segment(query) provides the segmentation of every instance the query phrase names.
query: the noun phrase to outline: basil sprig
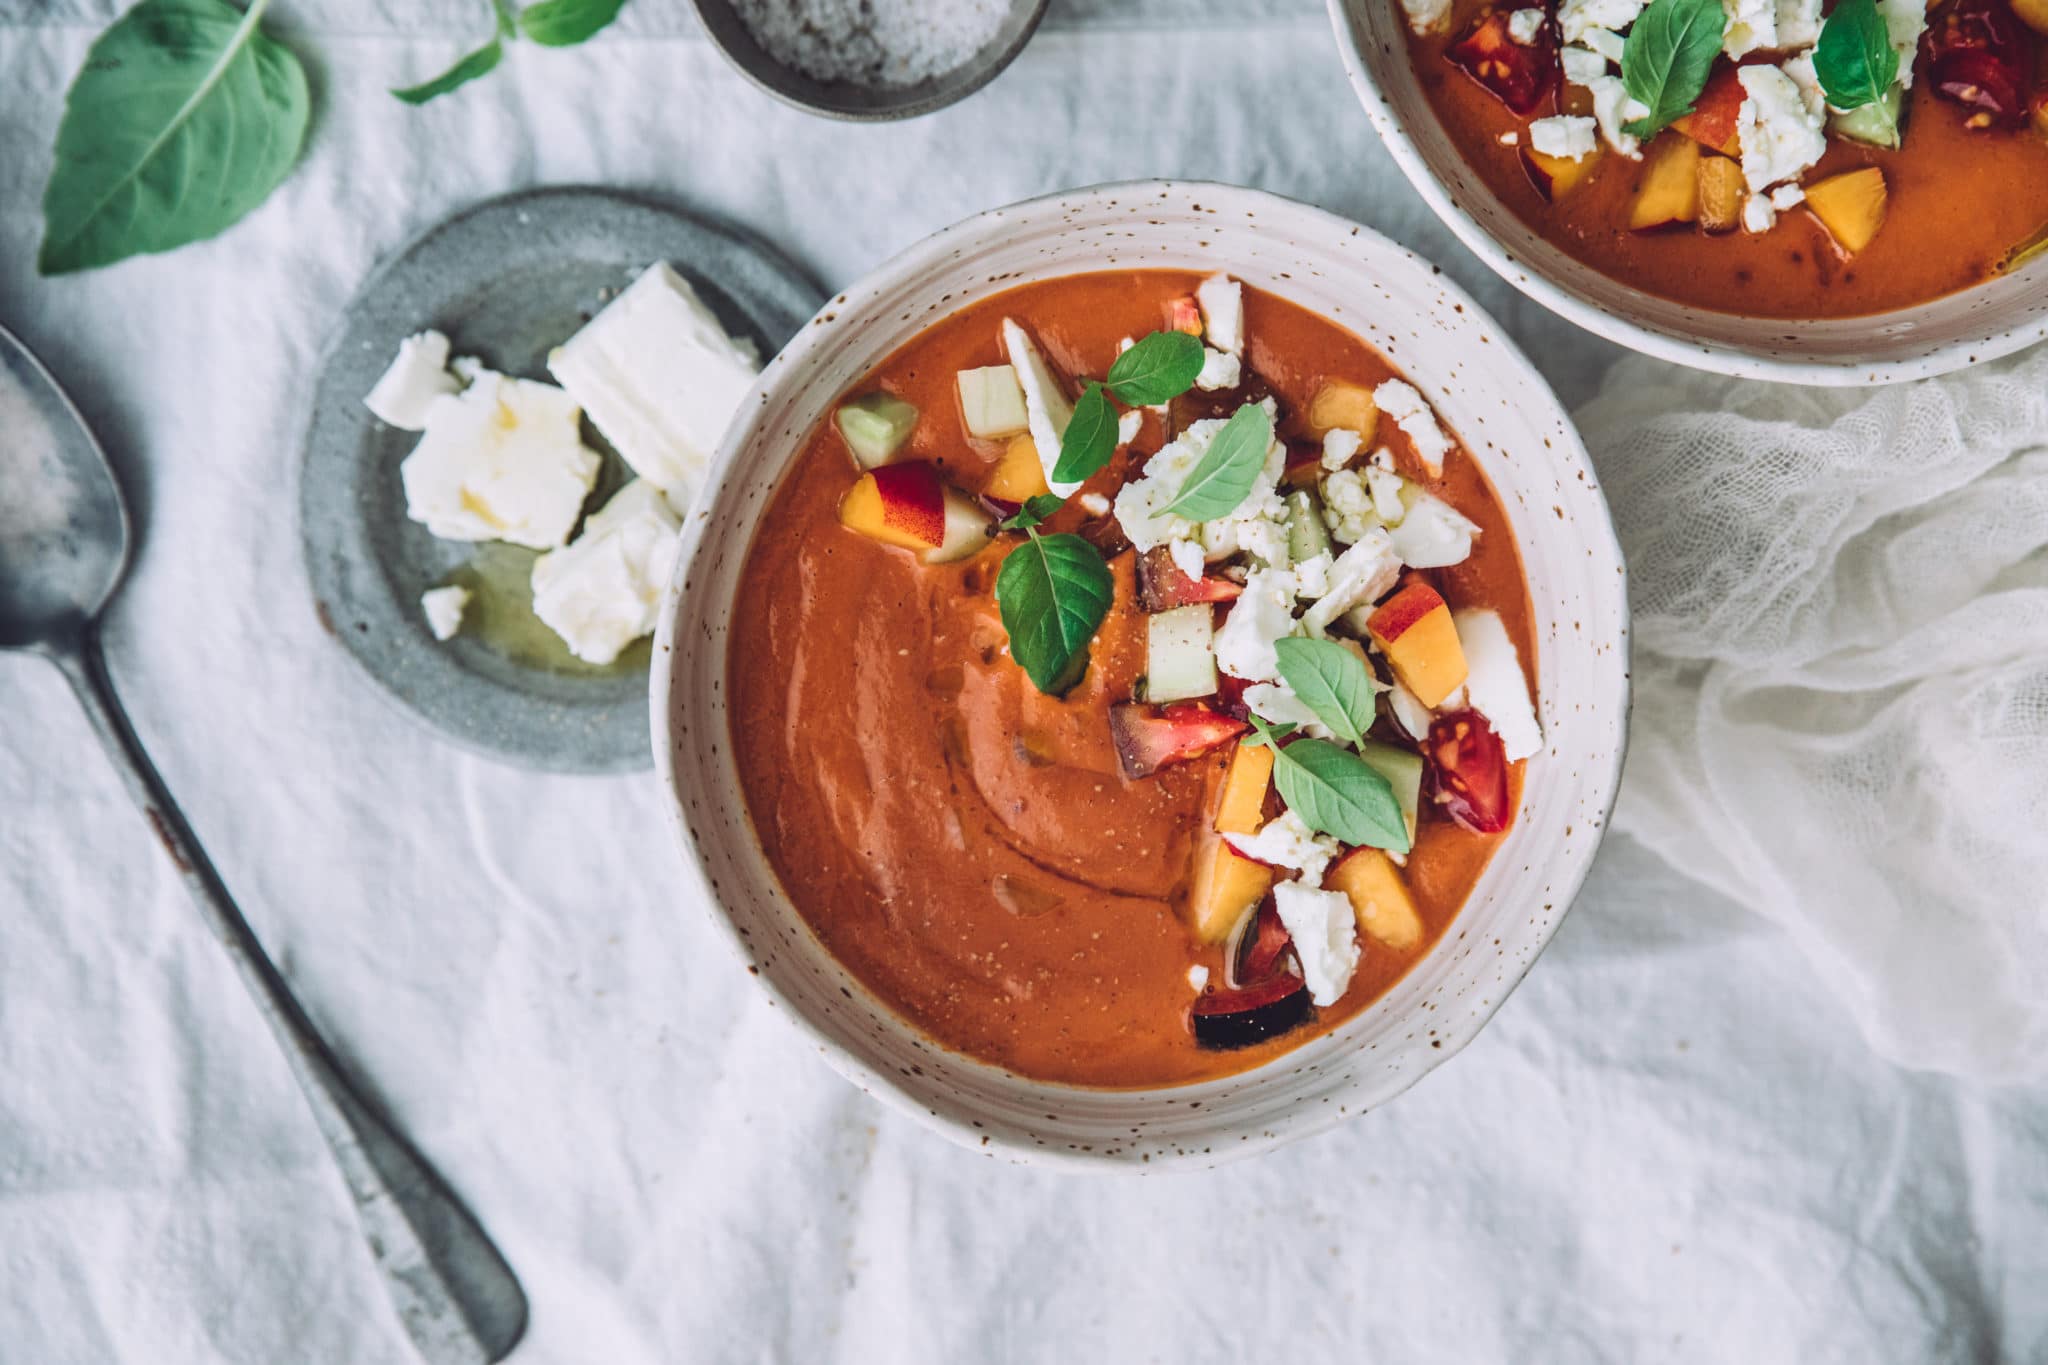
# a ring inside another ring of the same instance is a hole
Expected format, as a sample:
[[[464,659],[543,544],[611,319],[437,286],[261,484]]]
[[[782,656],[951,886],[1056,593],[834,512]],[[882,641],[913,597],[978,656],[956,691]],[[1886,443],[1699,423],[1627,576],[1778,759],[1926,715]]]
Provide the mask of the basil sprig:
[[[1885,98],[1898,76],[1902,57],[1893,44],[1887,24],[1873,0],[1840,0],[1824,22],[1813,56],[1816,75],[1830,104],[1843,112],[1874,105],[1877,118],[1891,128],[1891,144],[1897,144],[1897,125]]]
[[[1622,78],[1628,95],[1649,110],[1649,116],[1624,123],[1625,132],[1646,140],[1678,118],[1692,112],[1721,50],[1727,17],[1720,0],[1651,0],[1626,35],[1622,64]]]
[[[1188,475],[1174,499],[1162,511],[1196,522],[1207,521],[1233,513],[1253,488],[1265,466],[1273,438],[1273,417],[1262,404],[1246,404],[1233,414]]]
[[[494,70],[502,61],[505,42],[514,39],[518,32],[518,20],[504,0],[491,0],[496,23],[494,36],[484,45],[462,57],[441,75],[416,85],[392,90],[394,96],[407,103],[417,105],[428,102]]]
[[[1411,846],[1403,812],[1389,782],[1355,753],[1321,739],[1299,739],[1283,747],[1277,742],[1281,735],[1254,712],[1248,717],[1258,736],[1253,742],[1270,744],[1275,754],[1273,779],[1287,807],[1312,829],[1351,844],[1406,853]]]
[[[1027,530],[1045,522],[1064,505],[1064,499],[1050,493],[1028,496],[1017,512],[999,522],[999,529],[1007,531]]]
[[[1115,450],[1118,416],[1100,383],[1090,382],[1074,410],[1062,439],[1060,453],[1052,475],[1053,483],[1080,483],[1092,476],[1107,464]]]
[[[1113,576],[1099,551],[1087,541],[1073,534],[1042,535],[1034,528],[1027,528],[1028,539],[1005,557],[996,582],[997,603],[1013,656],[1041,692],[1059,697],[1072,688],[1086,672],[1090,642],[1113,600]]]
[[[1201,340],[1185,332],[1168,331],[1149,334],[1118,357],[1108,372],[1106,383],[1122,402],[1135,407],[1164,404],[1192,388],[1207,358]]]
[[[1331,733],[1354,745],[1362,741],[1373,722],[1378,688],[1365,664],[1353,652],[1332,641],[1292,636],[1274,642],[1281,678]]]
[[[618,15],[627,0],[540,0],[521,11],[518,17],[519,29],[528,39],[545,46],[571,46],[583,42],[605,27]]]

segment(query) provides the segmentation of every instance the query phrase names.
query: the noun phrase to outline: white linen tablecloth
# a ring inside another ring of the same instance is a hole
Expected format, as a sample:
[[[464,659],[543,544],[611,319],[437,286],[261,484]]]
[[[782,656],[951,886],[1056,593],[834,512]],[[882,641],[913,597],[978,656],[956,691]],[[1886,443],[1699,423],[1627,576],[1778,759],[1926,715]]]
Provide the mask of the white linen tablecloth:
[[[472,0],[279,0],[272,23],[308,61],[320,104],[304,164],[255,216],[217,241],[56,282],[33,275],[39,199],[65,86],[120,0],[0,0],[0,313],[69,385],[121,468],[144,536],[108,636],[113,673],[145,739],[255,925],[336,1049],[477,1212],[521,1275],[533,1308],[521,1362],[1212,1360],[2042,1361],[2048,1349],[2048,1096],[1905,1073],[1875,1057],[1781,932],[1614,838],[1550,952],[1477,1043],[1399,1103],[1316,1139],[1220,1172],[1122,1180],[1064,1177],[957,1150],[840,1083],[759,1001],[686,893],[651,780],[544,778],[457,753],[376,697],[314,621],[293,525],[297,422],[316,349],[368,268],[417,229],[483,196],[528,185],[587,181],[656,189],[758,229],[833,286],[968,212],[1060,187],[1156,174],[1238,181],[1317,202],[1386,231],[1442,262],[1518,335],[1571,403],[1587,397],[1613,351],[1529,304],[1457,247],[1391,165],[1349,91],[1316,0],[1067,0],[1006,77],[964,105],[903,126],[819,122],[758,96],[704,43],[682,0],[635,0],[617,27],[581,51],[519,50],[485,83],[418,111],[384,91],[440,69],[484,24]],[[407,1361],[336,1178],[278,1056],[48,667],[0,658],[0,1363]]]

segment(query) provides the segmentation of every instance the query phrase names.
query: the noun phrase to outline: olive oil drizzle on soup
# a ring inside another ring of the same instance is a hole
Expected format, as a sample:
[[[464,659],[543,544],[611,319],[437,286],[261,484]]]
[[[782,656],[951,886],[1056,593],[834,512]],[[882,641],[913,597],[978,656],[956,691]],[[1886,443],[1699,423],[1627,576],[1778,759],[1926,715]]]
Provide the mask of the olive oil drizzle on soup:
[[[873,490],[834,414],[822,421],[772,499],[744,565],[729,666],[731,729],[749,815],[771,865],[810,930],[869,991],[939,1045],[1037,1079],[1100,1088],[1191,1083],[1252,1067],[1344,1023],[1389,989],[1449,928],[1501,836],[1466,829],[1426,794],[1458,781],[1456,737],[1426,784],[1404,868],[1392,869],[1417,918],[1411,942],[1393,948],[1358,928],[1359,962],[1339,1000],[1312,1007],[1269,892],[1226,929],[1197,933],[1196,860],[1213,853],[1226,776],[1244,753],[1241,691],[1219,674],[1220,695],[1163,706],[1140,703],[1152,643],[1138,560],[1102,509],[1169,439],[1166,419],[1140,405],[1139,430],[1038,532],[1099,542],[1114,591],[1079,682],[1061,697],[1040,692],[1017,663],[994,590],[1006,559],[1040,542],[993,526],[962,551],[884,542]],[[989,491],[1013,508],[1040,475],[1007,463],[1023,438],[975,439],[964,424],[960,372],[1006,366],[1003,319],[1022,322],[1070,399],[1109,373],[1123,342],[1177,326],[1203,277],[1176,271],[1080,275],[1020,287],[947,317],[902,347],[843,397],[863,450],[937,473],[950,517]],[[1296,474],[1313,490],[1323,448],[1307,417],[1324,391],[1358,396],[1397,376],[1381,356],[1337,324],[1258,290],[1242,290],[1242,389],[1175,398],[1175,427],[1185,431],[1195,405],[1220,416],[1270,390],[1290,456],[1311,457]],[[1493,613],[1510,645],[1511,692],[1529,688],[1536,658],[1527,590],[1510,525],[1481,468],[1460,446],[1429,476],[1411,438],[1383,412],[1356,468],[1384,445],[1413,498],[1437,498],[1477,530],[1461,563],[1403,575],[1453,608]],[[1232,731],[1227,741],[1132,778],[1129,736],[1111,732],[1117,708],[1171,739],[1185,734],[1188,715]],[[1287,992],[1286,1018],[1249,1011],[1198,1037],[1196,1007],[1246,975]],[[1499,763],[1499,824],[1519,806],[1523,763]],[[1413,757],[1422,747],[1384,715],[1368,716],[1375,740]],[[1212,564],[1200,581],[1230,592],[1245,572],[1243,556]],[[1272,824],[1281,805],[1277,787],[1252,798],[1251,824]],[[1225,623],[1235,603],[1199,607]],[[1005,386],[989,411],[1008,411]]]

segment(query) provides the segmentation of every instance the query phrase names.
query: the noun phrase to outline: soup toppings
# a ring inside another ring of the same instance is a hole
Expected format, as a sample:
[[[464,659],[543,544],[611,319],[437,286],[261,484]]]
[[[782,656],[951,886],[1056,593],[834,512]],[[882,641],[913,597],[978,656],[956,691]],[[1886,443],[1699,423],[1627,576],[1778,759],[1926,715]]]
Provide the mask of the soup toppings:
[[[1496,609],[1460,600],[1446,577],[1472,557],[1481,526],[1433,489],[1458,448],[1420,393],[1401,378],[1323,380],[1300,411],[1290,411],[1252,364],[1242,286],[1222,274],[1166,301],[1162,328],[1121,343],[1099,376],[1063,374],[1024,315],[1002,317],[991,338],[1002,355],[952,373],[959,426],[998,452],[991,462],[961,461],[979,485],[911,450],[932,418],[885,383],[840,404],[831,421],[858,470],[836,505],[844,528],[911,554],[931,571],[988,555],[1006,655],[991,666],[1019,669],[1045,698],[1075,697],[1106,634],[1139,641],[1140,661],[1084,722],[1106,730],[1125,784],[1147,784],[1202,763],[1218,774],[1182,877],[1189,985],[1186,1027],[1198,1046],[1235,1049],[1291,1030],[1347,997],[1366,951],[1413,952],[1426,931],[1403,872],[1420,831],[1490,839],[1513,818],[1512,768],[1543,744],[1519,650]]]

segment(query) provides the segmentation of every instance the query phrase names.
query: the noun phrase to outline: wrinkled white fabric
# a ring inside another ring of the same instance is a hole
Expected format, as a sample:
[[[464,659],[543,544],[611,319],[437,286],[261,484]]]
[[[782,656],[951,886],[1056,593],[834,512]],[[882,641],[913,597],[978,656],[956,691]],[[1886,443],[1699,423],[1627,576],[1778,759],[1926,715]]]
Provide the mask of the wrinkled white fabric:
[[[1948,378],[1872,391],[1826,391],[1732,381],[1637,360],[1621,363],[1578,419],[1600,466],[1631,569],[1637,690],[1632,747],[1617,821],[1687,873],[1786,926],[1880,1052],[1904,1064],[1996,1080],[2038,1077],[2048,1070],[2048,349]]]

